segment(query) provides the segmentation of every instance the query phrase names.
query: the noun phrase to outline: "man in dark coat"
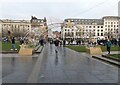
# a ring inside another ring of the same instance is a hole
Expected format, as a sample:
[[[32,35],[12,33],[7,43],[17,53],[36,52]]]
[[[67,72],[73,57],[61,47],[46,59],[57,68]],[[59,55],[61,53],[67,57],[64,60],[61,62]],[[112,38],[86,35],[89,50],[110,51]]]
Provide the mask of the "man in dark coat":
[[[58,47],[60,42],[58,38],[54,41],[55,47],[55,51],[57,54],[58,50]]]
[[[13,36],[11,40],[12,46],[12,48],[11,50],[15,49],[13,50],[17,50],[15,43],[15,38]]]

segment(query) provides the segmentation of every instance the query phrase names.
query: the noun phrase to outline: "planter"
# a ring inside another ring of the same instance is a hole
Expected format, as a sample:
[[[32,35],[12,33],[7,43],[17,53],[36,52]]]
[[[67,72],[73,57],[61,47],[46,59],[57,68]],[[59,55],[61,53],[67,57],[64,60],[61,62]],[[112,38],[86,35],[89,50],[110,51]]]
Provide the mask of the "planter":
[[[100,47],[88,47],[90,48],[86,47],[86,53],[93,54],[102,54],[102,51]]]
[[[28,48],[28,46],[23,44],[21,46],[20,44],[20,49],[18,54],[24,56],[32,55],[33,53],[33,48]]]

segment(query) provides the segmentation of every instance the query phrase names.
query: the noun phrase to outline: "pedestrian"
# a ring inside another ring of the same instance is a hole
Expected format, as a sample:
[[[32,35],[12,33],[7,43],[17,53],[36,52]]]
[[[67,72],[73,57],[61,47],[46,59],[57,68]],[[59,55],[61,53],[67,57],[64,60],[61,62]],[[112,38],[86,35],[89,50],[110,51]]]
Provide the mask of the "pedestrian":
[[[60,42],[58,38],[56,38],[55,42],[54,40],[55,48],[55,52],[58,53],[58,49],[59,43]]]
[[[42,39],[41,38],[39,42],[41,46],[44,46],[44,40]]]
[[[107,43],[106,41],[106,45],[108,53],[109,54],[110,54],[110,50],[112,45],[111,41],[108,39]]]
[[[15,38],[13,36],[11,40],[12,45],[12,49],[10,50],[17,50],[15,43]]]
[[[21,46],[24,42],[24,40],[21,36],[20,41]]]

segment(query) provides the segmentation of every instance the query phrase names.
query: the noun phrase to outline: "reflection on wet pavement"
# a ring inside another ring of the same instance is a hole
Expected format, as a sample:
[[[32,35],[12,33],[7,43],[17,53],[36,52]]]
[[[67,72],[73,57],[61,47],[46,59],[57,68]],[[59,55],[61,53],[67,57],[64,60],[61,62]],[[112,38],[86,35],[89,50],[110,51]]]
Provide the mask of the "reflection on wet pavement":
[[[41,83],[117,83],[118,81],[118,68],[114,67],[111,66],[93,59],[92,58],[91,56],[85,53],[81,53],[73,51],[69,49],[63,47],[59,47],[58,52],[58,53],[56,56],[55,50],[55,46],[53,45],[47,45],[48,48],[45,54],[47,54],[47,56],[44,56],[42,67],[40,72],[40,76],[39,75],[38,82]],[[40,77],[42,76],[44,76],[45,77]]]
[[[6,82],[7,83],[11,83],[9,82],[16,83],[14,82],[19,83],[25,83],[27,80],[33,68],[33,67],[35,64],[38,57],[26,56],[19,56],[16,54],[10,54],[12,55],[8,54],[11,56],[7,57],[3,57],[2,55],[2,73],[3,83]],[[17,57],[12,57],[12,56],[16,56]],[[5,56],[4,53],[3,55]]]

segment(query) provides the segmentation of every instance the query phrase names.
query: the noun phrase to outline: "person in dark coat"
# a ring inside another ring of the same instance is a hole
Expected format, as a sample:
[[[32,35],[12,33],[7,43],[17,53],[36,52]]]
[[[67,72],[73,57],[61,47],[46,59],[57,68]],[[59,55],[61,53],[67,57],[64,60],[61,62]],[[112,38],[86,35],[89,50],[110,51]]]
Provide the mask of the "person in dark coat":
[[[12,46],[12,48],[11,50],[15,49],[13,50],[17,50],[15,43],[15,38],[13,36],[11,40]]]
[[[41,38],[39,42],[41,46],[44,46],[44,40],[42,39]]]
[[[108,54],[110,54],[110,50],[112,45],[111,41],[108,39],[107,43],[106,43]]]
[[[58,38],[54,41],[55,47],[55,51],[57,54],[58,50],[58,47],[60,42]]]

